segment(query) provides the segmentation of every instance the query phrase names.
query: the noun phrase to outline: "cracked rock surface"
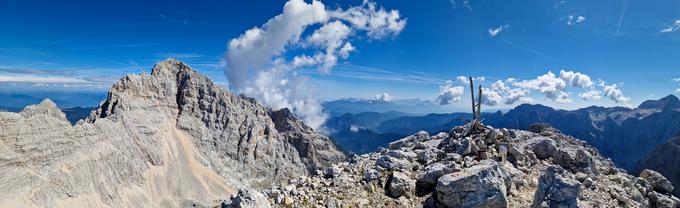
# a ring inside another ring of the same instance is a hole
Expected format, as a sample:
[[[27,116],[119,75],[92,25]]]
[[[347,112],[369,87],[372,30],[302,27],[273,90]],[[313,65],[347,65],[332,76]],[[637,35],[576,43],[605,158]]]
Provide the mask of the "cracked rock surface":
[[[272,120],[273,111],[265,108],[252,99],[232,94],[177,60],[169,59],[155,65],[151,74],[127,75],[112,86],[107,97],[89,117],[72,126],[53,102],[46,100],[39,104],[26,107],[21,113],[0,112],[0,185],[0,207],[156,207],[213,206],[242,189],[260,190],[308,173],[313,169],[326,167],[345,158],[327,137],[318,134],[293,117]],[[281,121],[293,125],[280,132]]]

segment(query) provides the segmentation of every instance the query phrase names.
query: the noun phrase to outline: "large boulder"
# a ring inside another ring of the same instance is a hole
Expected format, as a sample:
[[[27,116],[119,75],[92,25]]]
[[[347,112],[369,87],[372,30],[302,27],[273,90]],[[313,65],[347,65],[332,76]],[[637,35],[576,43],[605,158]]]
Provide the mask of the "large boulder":
[[[251,190],[247,189],[240,189],[237,195],[232,196],[230,200],[223,202],[220,207],[223,208],[267,208],[272,206],[267,199],[263,194],[256,191]]]
[[[584,149],[568,148],[560,148],[555,154],[554,159],[554,163],[559,165],[568,170],[574,172],[580,172],[590,174],[598,174],[598,173],[593,157],[589,152]]]
[[[376,160],[376,166],[392,171],[402,169],[404,169],[408,167],[410,163],[406,160],[392,157],[385,155]]]
[[[640,177],[646,180],[652,186],[655,191],[662,193],[670,193],[672,192],[674,188],[670,181],[666,179],[663,175],[655,171],[647,169],[645,169],[640,173]]]
[[[505,171],[501,167],[499,163],[491,160],[484,160],[478,164],[468,168],[463,171],[444,175],[438,179],[436,190],[436,201],[439,206],[444,207],[507,207],[507,191],[512,185],[511,179]]]
[[[567,208],[580,207],[578,201],[578,196],[581,191],[581,186],[578,181],[567,177],[568,175],[563,168],[555,166],[549,166],[539,180],[538,186],[534,196],[532,208],[555,207],[563,207]]]
[[[415,181],[403,173],[401,172],[393,172],[388,182],[387,188],[389,196],[396,198],[403,196],[410,197],[415,189]]]
[[[543,137],[536,141],[536,142],[533,146],[532,150],[538,159],[544,160],[554,156],[555,152],[557,152],[556,142],[554,140],[544,137]]]
[[[399,149],[403,147],[412,147],[418,142],[422,142],[426,141],[430,139],[430,137],[428,133],[424,131],[421,131],[413,135],[408,136],[393,142],[389,143],[389,149]]]
[[[462,171],[462,167],[458,164],[453,161],[445,161],[443,162],[436,162],[431,164],[427,166],[421,170],[419,170],[417,178],[418,178],[416,185],[418,195],[424,195],[432,191],[436,185],[440,177],[446,174]]]

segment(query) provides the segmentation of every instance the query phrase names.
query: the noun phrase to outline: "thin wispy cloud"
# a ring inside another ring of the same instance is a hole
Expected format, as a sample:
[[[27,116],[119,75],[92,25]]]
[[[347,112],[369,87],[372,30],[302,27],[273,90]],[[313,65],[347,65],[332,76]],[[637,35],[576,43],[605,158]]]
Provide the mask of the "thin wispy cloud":
[[[661,33],[667,33],[674,32],[680,30],[680,19],[678,19],[674,21],[673,24],[670,25],[661,29],[660,32]]]
[[[553,9],[557,9],[561,7],[563,5],[567,3],[567,1],[560,1],[556,2],[553,6]]]
[[[464,0],[463,3],[464,6],[471,11],[473,10],[471,6],[470,7],[470,3],[469,0]]]
[[[190,58],[198,58],[205,57],[204,55],[196,53],[160,53],[155,55],[162,58],[174,58],[178,59],[185,58],[189,59]]]
[[[616,31],[616,35],[619,35],[621,26],[624,20],[627,9],[629,2],[629,0],[622,0],[622,8],[620,16],[618,22]]]
[[[185,25],[189,23],[189,22],[190,21],[181,19],[170,17],[164,14],[160,14],[160,18],[162,18],[162,19],[174,22],[180,23]]]
[[[488,32],[491,37],[495,37],[509,27],[509,25],[507,24],[494,28],[490,28],[489,27]]]
[[[674,91],[677,93],[680,93],[680,77],[676,78],[675,77],[672,81],[677,83],[678,84],[678,88]]]
[[[333,73],[325,73],[314,70],[302,70],[299,72],[303,75],[312,76],[318,76],[319,78],[342,79],[352,79],[376,81],[402,82],[407,83],[424,84],[439,85],[449,79],[453,79],[453,77],[449,77],[438,74],[433,74],[418,72],[413,72],[409,73],[405,72],[396,72],[372,67],[342,64],[337,66]]]
[[[155,46],[164,45],[166,44],[156,43],[125,43],[127,44],[122,44],[106,45],[100,46],[80,47],[67,47],[62,49],[71,50],[89,50],[106,49],[125,48],[140,47]]]
[[[579,24],[585,21],[586,19],[586,17],[585,16],[573,14],[568,16],[567,25],[571,26],[574,25]]]
[[[524,46],[518,44],[511,41],[507,40],[503,38],[498,38],[502,41],[510,45],[525,51],[541,57],[551,60],[553,60],[553,58],[538,51]]]
[[[71,77],[59,76],[42,76],[23,74],[3,73],[5,74],[0,74],[0,83],[5,82],[10,82],[33,83],[71,83],[71,84],[75,83],[79,84],[90,83],[89,81],[83,79]]]

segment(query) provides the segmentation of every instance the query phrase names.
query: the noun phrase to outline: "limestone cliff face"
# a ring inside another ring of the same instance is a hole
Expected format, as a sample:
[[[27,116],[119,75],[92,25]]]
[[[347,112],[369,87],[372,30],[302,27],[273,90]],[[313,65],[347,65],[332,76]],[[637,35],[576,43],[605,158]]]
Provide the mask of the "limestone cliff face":
[[[651,169],[659,172],[668,178],[672,184],[676,187],[680,187],[680,157],[677,156],[680,155],[680,133],[674,137],[670,138],[667,142],[659,146],[642,160],[638,166],[639,170],[647,169]],[[680,196],[680,188],[673,189],[673,194],[676,196]]]
[[[0,183],[4,186],[0,191],[0,207],[13,206],[112,206],[119,207],[178,206],[196,204],[214,204],[232,194],[239,188],[264,188],[306,173],[310,170],[341,160],[345,157],[326,138],[315,133],[298,121],[308,131],[279,133],[266,108],[251,99],[234,95],[216,85],[181,62],[170,59],[157,64],[150,75],[129,75],[124,77],[111,88],[107,98],[89,118],[72,127],[55,104],[48,100],[25,109],[20,113],[0,113]],[[323,145],[298,145],[302,143]]]

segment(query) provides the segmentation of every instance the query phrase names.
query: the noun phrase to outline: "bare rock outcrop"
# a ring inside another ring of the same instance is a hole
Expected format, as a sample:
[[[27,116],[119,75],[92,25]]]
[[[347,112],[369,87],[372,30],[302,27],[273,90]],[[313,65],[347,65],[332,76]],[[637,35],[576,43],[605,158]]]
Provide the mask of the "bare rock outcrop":
[[[72,126],[54,104],[47,100],[37,105],[27,107],[20,113],[0,113],[0,184],[4,185],[0,192],[0,207],[32,206],[71,207],[111,206],[116,207],[174,207],[186,205],[214,205],[243,188],[256,190],[285,182],[292,178],[308,174],[313,168],[321,168],[344,157],[326,138],[313,132],[301,122],[288,118],[300,128],[280,133],[266,108],[249,98],[234,95],[179,61],[169,59],[155,65],[151,74],[127,75],[112,86],[107,97],[90,117]],[[309,145],[302,149],[297,145],[298,141],[325,145]],[[301,135],[295,139],[283,134]]]
[[[449,132],[430,136],[423,132],[390,143],[389,149],[382,149],[376,152],[356,156],[349,160],[334,165],[324,173],[290,180],[288,185],[273,187],[264,191],[273,207],[533,207],[677,207],[679,199],[666,193],[667,188],[655,190],[652,184],[657,181],[655,177],[640,178],[627,174],[623,169],[617,168],[611,160],[603,157],[585,142],[564,134],[548,125],[538,125],[527,131],[508,129],[497,129],[479,124],[453,127]],[[502,162],[503,154],[507,154],[507,160]],[[415,189],[411,185],[415,180]]]

